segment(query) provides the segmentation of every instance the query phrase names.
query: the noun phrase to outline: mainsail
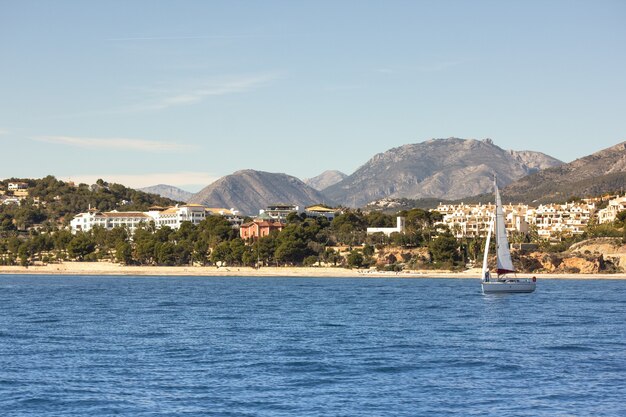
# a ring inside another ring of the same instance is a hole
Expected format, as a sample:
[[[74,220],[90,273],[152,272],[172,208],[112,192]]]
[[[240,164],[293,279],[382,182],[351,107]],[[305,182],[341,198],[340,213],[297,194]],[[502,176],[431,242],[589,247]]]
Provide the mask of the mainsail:
[[[495,185],[496,203],[496,217],[495,221],[496,229],[497,266],[497,274],[499,275],[516,272],[511,259],[506,230],[504,214],[502,207],[501,199],[497,185]]]

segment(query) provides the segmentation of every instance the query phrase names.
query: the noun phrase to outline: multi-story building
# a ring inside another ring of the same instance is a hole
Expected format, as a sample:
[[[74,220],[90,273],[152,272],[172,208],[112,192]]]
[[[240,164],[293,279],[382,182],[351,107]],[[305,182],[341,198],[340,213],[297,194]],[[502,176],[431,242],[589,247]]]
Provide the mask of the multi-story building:
[[[88,212],[78,214],[71,220],[70,225],[72,233],[80,231],[86,232],[91,230],[96,227],[101,227],[108,230],[118,227],[126,227],[132,234],[137,228],[142,223],[150,222],[151,218],[148,214],[141,212],[119,212],[115,211],[109,212],[101,212],[91,208]]]
[[[607,207],[602,209],[598,211],[598,219],[599,223],[609,223],[615,221],[619,212],[626,210],[626,195],[619,197],[619,196],[610,200],[609,201]]]
[[[229,209],[223,208],[205,208],[207,215],[219,215],[223,217],[235,228],[239,228],[243,223],[244,219],[239,215],[239,211],[233,208]]]
[[[536,229],[540,238],[547,239],[570,234],[580,234],[584,232],[595,209],[595,203],[574,203],[541,205],[535,208],[520,204],[516,205],[509,204],[503,206],[506,228],[510,232],[516,231],[522,233],[528,233],[532,228]],[[457,238],[470,237],[483,237],[487,235],[494,213],[495,206],[491,204],[484,205],[480,204],[476,205],[463,204],[457,205],[439,205],[435,210],[444,215],[440,224],[446,224]]]
[[[530,225],[535,227],[540,238],[546,239],[550,239],[567,235],[573,235],[582,234],[585,230],[595,210],[595,203],[579,203],[573,202],[564,204],[551,204],[541,205],[534,209],[530,209],[527,214],[527,220]]]
[[[299,207],[295,205],[287,204],[273,204],[275,205],[270,205],[265,209],[259,210],[259,218],[265,218],[281,222],[285,222],[287,217],[291,213],[299,213]]]
[[[252,239],[256,239],[262,237],[268,236],[271,232],[276,231],[280,232],[285,226],[284,224],[278,221],[273,222],[267,221],[261,221],[255,220],[241,225],[240,230],[240,237],[244,240]]]
[[[121,212],[117,211],[105,212],[101,212],[92,208],[88,212],[77,214],[70,223],[72,233],[79,231],[88,231],[98,226],[108,229],[116,227],[127,227],[132,234],[141,223],[145,223],[154,222],[155,227],[160,228],[165,226],[175,229],[179,229],[184,222],[190,222],[195,225],[203,221],[207,215],[212,215],[212,212],[207,210],[204,206],[195,204],[184,205],[165,208],[163,207],[150,207],[148,212]]]
[[[448,205],[440,204],[435,210],[443,215],[443,220],[437,224],[445,224],[457,238],[470,237],[483,237],[487,235],[492,220],[494,215],[495,205],[491,204],[480,204],[474,205],[462,203],[458,205]],[[519,204],[515,205],[510,204],[502,206],[505,216],[505,224],[508,231],[516,231],[524,233],[528,232],[528,223],[526,219],[526,214],[528,210],[528,206]]]
[[[331,221],[339,214],[342,212],[337,209],[330,208],[323,205],[316,205],[305,207],[305,214],[309,217],[324,217]]]
[[[182,223],[188,221],[195,225],[198,224],[206,218],[206,212],[204,206],[196,204],[188,204],[180,206],[178,205],[161,210],[154,208],[155,210],[148,211],[147,213],[154,221],[157,228],[167,226],[173,229],[179,229]]]

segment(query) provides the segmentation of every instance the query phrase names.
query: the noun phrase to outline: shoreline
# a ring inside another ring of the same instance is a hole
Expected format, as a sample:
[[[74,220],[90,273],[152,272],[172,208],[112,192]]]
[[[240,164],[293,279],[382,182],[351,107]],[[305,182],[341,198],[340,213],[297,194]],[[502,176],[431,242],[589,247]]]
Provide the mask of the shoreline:
[[[97,275],[120,276],[199,276],[222,277],[297,277],[342,278],[444,278],[479,279],[481,270],[476,268],[459,272],[436,270],[415,270],[396,272],[348,269],[337,267],[264,267],[257,269],[250,267],[181,266],[129,266],[106,262],[65,262],[58,264],[36,265],[27,267],[19,266],[0,266],[0,276],[5,275]],[[547,273],[525,274],[519,273],[518,278],[528,278],[535,276],[539,279],[587,279],[626,280],[626,273],[610,274],[561,274]]]

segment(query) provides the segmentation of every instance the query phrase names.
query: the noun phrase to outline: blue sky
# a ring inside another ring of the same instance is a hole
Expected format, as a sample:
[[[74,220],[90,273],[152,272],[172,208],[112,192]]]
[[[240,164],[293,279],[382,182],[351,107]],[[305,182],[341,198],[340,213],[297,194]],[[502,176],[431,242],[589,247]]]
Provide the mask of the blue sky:
[[[287,173],[301,178],[312,177],[330,168],[350,174],[375,154],[400,145],[445,137],[490,138],[504,149],[535,150],[569,161],[626,140],[626,2],[622,1],[208,1],[34,1],[0,0],[0,141],[2,148],[0,178],[53,176],[89,182],[99,178],[140,187],[164,182],[194,191],[221,176],[246,168]]]

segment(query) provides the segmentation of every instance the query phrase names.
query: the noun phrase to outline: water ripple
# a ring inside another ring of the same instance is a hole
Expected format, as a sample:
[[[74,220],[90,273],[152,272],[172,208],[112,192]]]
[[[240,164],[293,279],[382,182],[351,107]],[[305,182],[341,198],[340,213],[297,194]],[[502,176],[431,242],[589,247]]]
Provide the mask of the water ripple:
[[[573,415],[626,416],[624,373],[626,369],[626,281],[542,281],[539,291],[531,295],[484,297],[474,280],[436,279],[268,279],[181,277],[37,277],[0,275],[0,415],[13,417],[50,416],[290,416],[568,416]]]

